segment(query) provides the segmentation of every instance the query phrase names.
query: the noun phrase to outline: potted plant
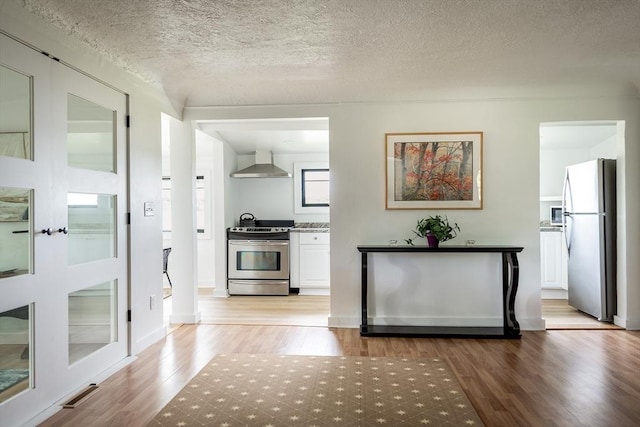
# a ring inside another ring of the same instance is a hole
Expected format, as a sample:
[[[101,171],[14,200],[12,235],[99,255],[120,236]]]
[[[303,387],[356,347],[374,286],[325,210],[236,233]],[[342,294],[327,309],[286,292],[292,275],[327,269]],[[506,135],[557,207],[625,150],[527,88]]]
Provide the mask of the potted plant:
[[[443,242],[455,238],[460,229],[457,223],[450,224],[446,216],[436,215],[420,219],[417,222],[416,229],[412,231],[419,237],[427,239],[427,243],[429,247],[438,247],[439,242]],[[407,244],[414,245],[413,239],[406,239]]]

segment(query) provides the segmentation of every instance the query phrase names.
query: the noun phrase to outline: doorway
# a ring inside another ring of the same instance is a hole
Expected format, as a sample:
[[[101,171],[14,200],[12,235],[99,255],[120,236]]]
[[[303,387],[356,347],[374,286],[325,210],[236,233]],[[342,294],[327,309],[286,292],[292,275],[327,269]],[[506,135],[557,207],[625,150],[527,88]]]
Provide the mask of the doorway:
[[[569,283],[567,263],[568,253],[565,229],[554,220],[553,214],[562,204],[564,174],[567,166],[600,158],[616,159],[618,153],[619,141],[625,138],[620,132],[619,123],[614,121],[585,121],[583,122],[549,122],[540,124],[540,232],[541,266],[542,312],[548,329],[587,329],[618,328],[612,324],[599,322],[593,317],[583,313],[568,305],[568,289]]]
[[[309,163],[329,165],[329,123],[327,117],[309,118],[234,119],[224,120],[198,120],[193,122],[196,156],[195,175],[203,177],[202,192],[204,203],[196,202],[198,222],[197,240],[199,305],[203,323],[222,310],[231,310],[226,318],[233,318],[237,307],[217,308],[220,304],[229,304],[226,289],[226,229],[236,225],[241,214],[249,211],[260,219],[275,220],[290,220],[307,223],[329,223],[329,209],[298,213],[295,207],[295,178],[260,178],[238,179],[230,177],[232,172],[255,163],[257,152],[268,153],[275,164],[295,175],[295,164]],[[262,302],[275,302],[275,297],[251,299],[252,304],[257,307]],[[326,307],[325,325],[329,315],[327,296],[327,303],[319,303],[318,307]],[[293,296],[281,305],[285,307],[294,300]],[[250,299],[240,298],[245,306]],[[243,321],[254,321],[245,315]],[[163,150],[163,158],[171,154]],[[256,314],[255,319],[263,315]]]

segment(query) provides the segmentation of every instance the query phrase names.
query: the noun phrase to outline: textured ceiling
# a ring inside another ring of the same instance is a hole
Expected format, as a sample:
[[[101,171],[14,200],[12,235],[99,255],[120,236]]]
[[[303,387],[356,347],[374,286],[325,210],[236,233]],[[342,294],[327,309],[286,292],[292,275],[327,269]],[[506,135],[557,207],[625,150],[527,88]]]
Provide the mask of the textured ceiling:
[[[28,11],[50,22],[69,35],[83,41],[125,69],[164,90],[174,106],[284,104],[377,101],[408,101],[434,98],[452,91],[462,91],[477,88],[530,88],[559,85],[632,84],[640,88],[640,0],[214,0],[14,0],[21,2]]]

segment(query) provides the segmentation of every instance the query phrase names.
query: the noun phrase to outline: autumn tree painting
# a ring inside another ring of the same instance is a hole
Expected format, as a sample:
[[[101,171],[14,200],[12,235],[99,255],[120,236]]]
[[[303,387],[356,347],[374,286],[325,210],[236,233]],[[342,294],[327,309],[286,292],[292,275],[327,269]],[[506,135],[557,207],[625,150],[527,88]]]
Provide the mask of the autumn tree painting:
[[[473,178],[473,141],[462,141],[399,142],[395,142],[393,148],[394,162],[396,166],[394,172],[394,200],[399,201],[470,201],[474,199],[473,192],[474,185]]]

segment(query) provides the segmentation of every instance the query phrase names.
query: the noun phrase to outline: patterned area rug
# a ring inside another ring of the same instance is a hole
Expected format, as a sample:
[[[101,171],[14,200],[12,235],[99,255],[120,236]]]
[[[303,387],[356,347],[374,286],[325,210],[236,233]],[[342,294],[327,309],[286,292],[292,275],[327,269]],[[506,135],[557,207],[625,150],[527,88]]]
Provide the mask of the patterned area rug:
[[[198,425],[231,427],[240,426],[409,426],[440,425],[479,426],[483,424],[445,362],[440,359],[420,359],[388,358],[234,354],[215,356],[148,425],[153,426],[191,426]]]
[[[0,372],[0,391],[3,391],[9,388],[25,379],[29,377],[29,369],[2,369]]]

